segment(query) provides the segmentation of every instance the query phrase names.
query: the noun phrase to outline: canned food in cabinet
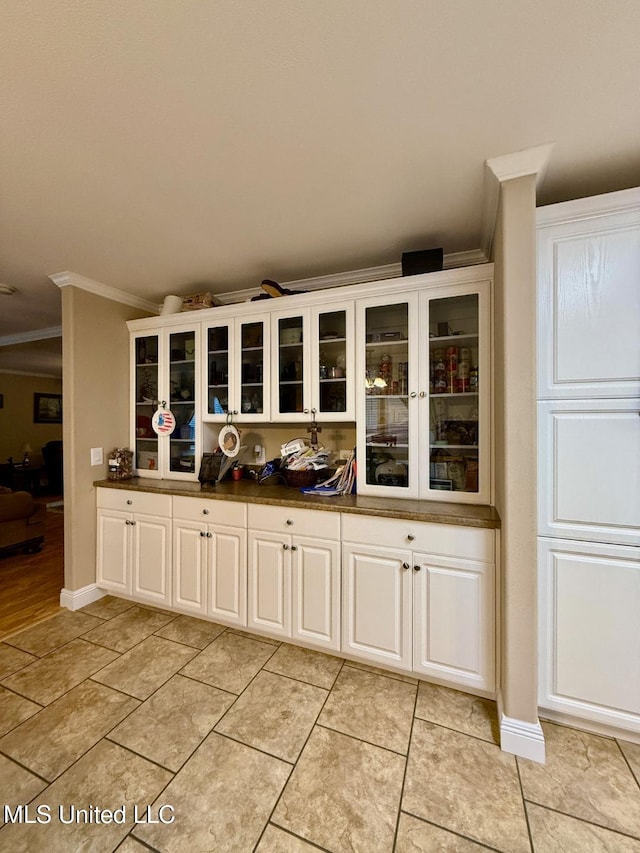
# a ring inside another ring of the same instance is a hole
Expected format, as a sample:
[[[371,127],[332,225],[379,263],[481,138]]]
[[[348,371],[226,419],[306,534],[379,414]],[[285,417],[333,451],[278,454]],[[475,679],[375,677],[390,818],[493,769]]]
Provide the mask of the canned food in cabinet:
[[[471,350],[468,348],[461,348],[459,354],[459,361],[471,363]]]
[[[445,378],[443,376],[439,377],[435,377],[434,384],[433,390],[435,394],[446,393],[447,389],[447,383]]]
[[[470,367],[468,362],[461,362],[458,364],[457,375],[459,379],[469,379],[470,375]]]

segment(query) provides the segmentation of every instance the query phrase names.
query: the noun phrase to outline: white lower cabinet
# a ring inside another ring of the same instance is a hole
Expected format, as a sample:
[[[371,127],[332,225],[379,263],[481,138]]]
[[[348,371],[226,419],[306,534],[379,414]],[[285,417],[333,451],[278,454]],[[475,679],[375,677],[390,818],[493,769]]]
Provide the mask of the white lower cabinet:
[[[230,503],[176,496],[174,500],[173,515],[174,564],[173,581],[173,599],[175,608],[211,618],[221,623],[242,626],[247,625],[246,594],[246,504]]]
[[[161,606],[171,606],[171,496],[104,489],[98,489],[97,540],[97,568],[96,583],[100,588]]]
[[[340,650],[340,614],[339,515],[335,513],[258,505],[250,505],[248,509],[248,628],[278,636],[296,639],[304,643],[331,650]]]
[[[382,664],[431,676],[440,680],[489,692],[495,689],[495,612],[494,573],[495,535],[493,531],[407,521],[380,519],[344,515],[343,520],[343,539],[358,538],[360,542],[343,542],[343,651]],[[391,547],[366,544],[383,540]],[[421,547],[420,552],[406,545]]]
[[[640,555],[638,548],[540,537],[538,541],[539,566],[540,688],[539,703],[541,708],[633,731],[640,732]]]

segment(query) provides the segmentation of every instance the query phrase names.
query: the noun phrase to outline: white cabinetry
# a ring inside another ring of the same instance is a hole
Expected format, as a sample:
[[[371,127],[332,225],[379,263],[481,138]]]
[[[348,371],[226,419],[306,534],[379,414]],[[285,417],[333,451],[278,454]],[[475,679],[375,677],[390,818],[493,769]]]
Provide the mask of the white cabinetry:
[[[246,505],[242,503],[216,501],[176,496],[173,505],[173,533],[174,551],[173,574],[173,602],[176,609],[210,617],[219,623],[246,626]]]
[[[640,464],[640,188],[548,207],[538,210],[538,521],[540,648],[540,704],[543,709],[640,732],[640,683],[637,676],[640,652]]]
[[[248,510],[248,628],[292,639],[321,648],[339,650],[340,588],[339,541],[340,531],[340,517],[337,513],[250,504]]]
[[[394,667],[427,674],[439,680],[469,686],[482,691],[493,691],[495,687],[494,594],[495,536],[493,531],[345,514],[343,523],[343,651]],[[386,547],[369,544],[376,541],[385,541]]]
[[[171,568],[171,496],[105,489],[97,489],[97,584],[100,588],[161,606],[171,606],[170,572]]]

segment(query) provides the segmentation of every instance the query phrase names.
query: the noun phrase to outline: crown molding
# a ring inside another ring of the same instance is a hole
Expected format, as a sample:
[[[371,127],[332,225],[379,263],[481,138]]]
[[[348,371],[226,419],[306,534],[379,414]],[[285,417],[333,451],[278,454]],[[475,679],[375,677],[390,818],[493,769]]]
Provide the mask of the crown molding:
[[[320,290],[401,277],[402,273],[401,262],[385,265],[285,282],[279,282],[281,286],[288,289],[310,291]],[[443,269],[456,268],[486,263],[488,258],[481,249],[448,254],[443,257]],[[248,301],[253,297],[264,292],[259,286],[246,289],[233,291],[214,295],[223,304],[230,304]]]
[[[553,148],[555,143],[549,143],[489,159],[485,163],[483,202],[481,234],[481,249],[487,258],[491,258],[497,216],[501,184],[506,181],[530,175],[536,175],[536,187],[539,187],[544,179]]]
[[[55,338],[62,336],[62,326],[55,326],[36,330],[32,330],[8,335],[0,336],[0,346],[7,346],[24,343]]]
[[[30,376],[40,378],[52,379],[57,380],[61,380],[61,373],[47,373],[24,370],[17,370],[0,368],[0,374],[5,374],[23,376]]]
[[[104,298],[155,314],[159,314],[159,304],[142,298],[69,271],[59,273],[48,276],[57,287],[61,288],[69,286],[73,286]]]

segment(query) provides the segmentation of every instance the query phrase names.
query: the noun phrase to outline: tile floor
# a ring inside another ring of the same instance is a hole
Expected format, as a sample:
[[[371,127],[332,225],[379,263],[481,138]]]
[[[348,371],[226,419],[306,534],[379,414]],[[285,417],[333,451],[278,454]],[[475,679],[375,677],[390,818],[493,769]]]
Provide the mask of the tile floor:
[[[600,851],[640,853],[640,746],[544,723],[548,760],[544,766],[503,753],[497,745],[497,716],[493,702],[206,622],[107,597],[78,612],[65,611],[0,643],[0,804],[12,807],[0,815],[0,849],[6,851],[186,851],[297,853],[317,851],[503,851],[507,853],[594,853]],[[28,804],[28,822],[15,822],[18,804]]]

